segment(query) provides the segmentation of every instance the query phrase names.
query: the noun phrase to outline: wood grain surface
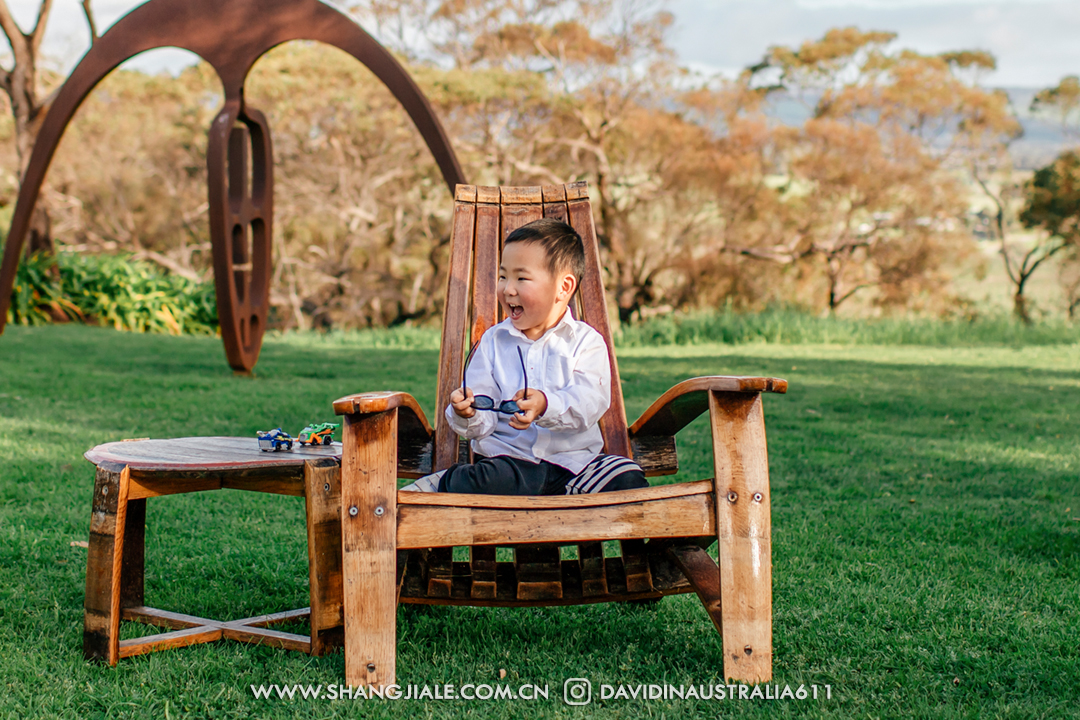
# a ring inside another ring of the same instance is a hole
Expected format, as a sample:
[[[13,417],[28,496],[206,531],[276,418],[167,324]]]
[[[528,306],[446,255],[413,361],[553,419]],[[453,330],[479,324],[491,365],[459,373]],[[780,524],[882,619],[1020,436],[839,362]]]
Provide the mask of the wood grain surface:
[[[182,438],[111,442],[97,446],[84,454],[85,458],[96,465],[108,462],[127,466],[133,470],[161,471],[210,470],[226,470],[252,468],[295,467],[300,472],[305,461],[313,457],[326,457],[341,458],[341,444],[336,442],[328,446],[301,446],[295,443],[293,451],[264,452],[260,449],[256,437],[187,437]]]

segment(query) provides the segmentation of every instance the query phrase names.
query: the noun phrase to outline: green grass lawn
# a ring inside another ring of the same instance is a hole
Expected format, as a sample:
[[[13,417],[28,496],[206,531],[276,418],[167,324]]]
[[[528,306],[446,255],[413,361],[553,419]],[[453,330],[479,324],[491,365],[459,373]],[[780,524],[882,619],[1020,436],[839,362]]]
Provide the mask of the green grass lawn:
[[[343,654],[320,658],[226,641],[121,661],[116,668],[86,664],[81,653],[86,550],[70,544],[87,538],[93,469],[81,454],[94,445],[123,438],[251,434],[280,425],[293,433],[310,421],[332,420],[331,400],[361,390],[402,389],[432,408],[438,352],[305,337],[268,339],[254,379],[232,376],[218,339],[136,335],[86,327],[8,327],[0,347],[0,717],[142,718],[517,717],[677,718],[689,717],[984,718],[1080,717],[1080,346],[934,348],[874,346],[780,345],[637,347],[620,350],[620,366],[631,420],[668,387],[686,377],[709,374],[769,374],[789,379],[789,395],[765,397],[772,483],[775,685],[831,685],[832,699],[798,701],[596,700],[585,709],[562,705],[563,680],[583,676],[607,684],[718,684],[722,663],[719,638],[695,596],[670,597],[654,607],[598,605],[563,609],[401,608],[398,617],[398,675],[402,683],[496,683],[548,685],[551,699],[534,702],[255,700],[251,684],[342,684]],[[222,491],[150,500],[147,525],[147,602],[157,607],[219,618],[236,618],[307,605],[306,546],[301,499]],[[708,430],[700,420],[679,436],[683,474],[663,481],[710,477]]]

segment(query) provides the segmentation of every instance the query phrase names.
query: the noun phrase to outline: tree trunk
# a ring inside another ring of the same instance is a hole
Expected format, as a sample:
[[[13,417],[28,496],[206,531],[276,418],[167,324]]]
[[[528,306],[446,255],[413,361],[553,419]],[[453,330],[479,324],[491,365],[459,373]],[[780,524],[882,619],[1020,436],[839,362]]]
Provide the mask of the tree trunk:
[[[835,259],[831,257],[827,259],[828,277],[828,311],[830,316],[834,316],[841,301],[839,297],[840,270],[839,265]]]
[[[1032,320],[1030,316],[1030,308],[1026,297],[1024,294],[1024,280],[1017,284],[1017,289],[1014,295],[1014,313],[1016,317],[1026,325],[1032,325]]]
[[[21,101],[13,104],[15,116],[16,141],[20,171],[20,183],[25,174],[33,149],[42,117],[48,107],[37,107],[29,89],[24,87]],[[51,221],[43,194],[39,194],[31,219],[27,238],[26,255],[29,256],[37,252],[43,252],[51,255],[56,253],[51,233]]]
[[[51,255],[55,254],[55,248],[51,234],[51,220],[40,199],[31,218],[27,241],[26,252],[27,257],[39,252]]]
[[[0,0],[0,26],[10,45],[14,61],[12,69],[2,71],[2,88],[8,96],[14,121],[16,148],[18,160],[20,186],[25,175],[41,124],[51,100],[39,101],[37,90],[37,63],[40,45],[52,4],[52,0],[42,0],[35,26],[29,34],[22,32],[12,18],[6,0]],[[27,255],[37,252],[54,253],[54,247],[51,235],[51,223],[40,194],[31,221],[27,241]],[[91,18],[88,1],[84,6],[87,17]]]

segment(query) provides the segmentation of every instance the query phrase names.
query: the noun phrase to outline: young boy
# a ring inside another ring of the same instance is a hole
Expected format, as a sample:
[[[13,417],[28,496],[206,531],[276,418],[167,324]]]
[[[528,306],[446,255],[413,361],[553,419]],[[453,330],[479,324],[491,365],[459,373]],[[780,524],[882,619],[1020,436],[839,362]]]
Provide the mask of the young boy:
[[[610,365],[605,340],[595,329],[571,316],[568,307],[584,271],[584,249],[579,235],[566,223],[546,218],[528,224],[511,233],[505,240],[498,284],[498,300],[507,319],[487,331],[466,363],[464,387],[453,392],[444,417],[459,435],[469,440],[477,462],[455,464],[445,471],[422,478],[403,490],[519,495],[575,494],[648,487],[642,469],[626,457],[600,454],[603,444],[598,422],[610,404]]]

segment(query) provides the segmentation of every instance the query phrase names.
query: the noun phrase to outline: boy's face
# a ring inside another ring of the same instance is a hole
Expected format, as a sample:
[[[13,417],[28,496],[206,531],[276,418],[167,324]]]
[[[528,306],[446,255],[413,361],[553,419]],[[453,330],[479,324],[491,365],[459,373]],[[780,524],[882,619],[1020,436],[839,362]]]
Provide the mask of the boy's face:
[[[576,286],[576,279],[572,273],[553,274],[549,271],[546,253],[540,243],[516,242],[504,247],[497,289],[498,299],[506,316],[510,318],[514,327],[531,340],[538,340],[547,330],[559,323]]]

